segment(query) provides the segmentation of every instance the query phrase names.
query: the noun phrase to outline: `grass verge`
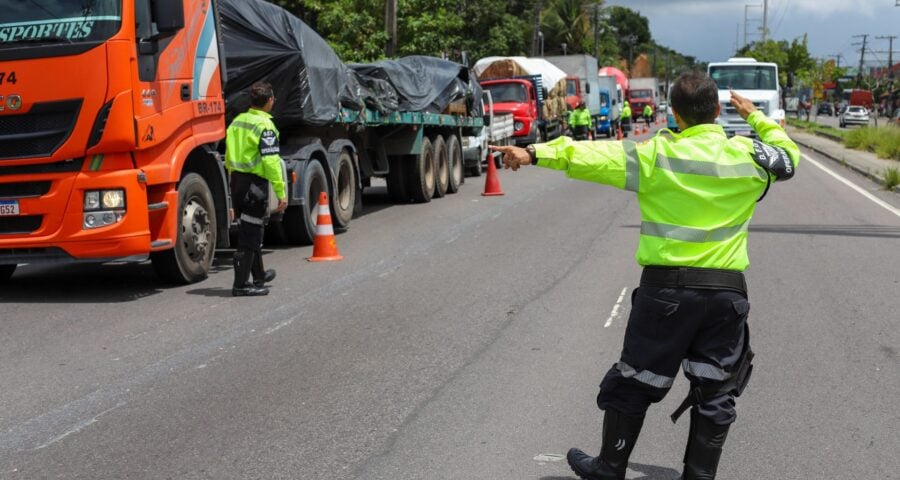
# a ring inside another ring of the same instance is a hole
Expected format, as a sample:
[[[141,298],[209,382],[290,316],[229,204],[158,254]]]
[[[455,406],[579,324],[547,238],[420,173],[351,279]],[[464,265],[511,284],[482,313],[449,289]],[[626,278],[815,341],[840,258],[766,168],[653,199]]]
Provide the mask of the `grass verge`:
[[[889,167],[884,172],[884,185],[887,190],[891,190],[900,185],[900,169],[893,167]]]
[[[900,129],[894,126],[866,127],[849,130],[840,130],[806,121],[788,118],[787,123],[795,127],[804,129],[812,133],[820,133],[841,140],[848,148],[873,152],[880,158],[896,160],[900,161]]]

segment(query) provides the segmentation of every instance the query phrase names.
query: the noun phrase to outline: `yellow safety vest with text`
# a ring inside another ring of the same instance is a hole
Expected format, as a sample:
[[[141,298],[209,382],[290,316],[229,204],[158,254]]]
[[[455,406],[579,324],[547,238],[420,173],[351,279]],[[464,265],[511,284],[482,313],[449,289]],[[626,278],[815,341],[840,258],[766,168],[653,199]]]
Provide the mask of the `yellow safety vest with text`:
[[[757,110],[746,119],[759,136],[759,141],[738,136],[728,139],[720,125],[704,124],[688,128],[680,136],[665,130],[672,138],[660,134],[645,142],[576,142],[565,136],[547,143],[534,145],[538,166],[565,171],[568,177],[609,185],[636,193],[641,211],[640,241],[635,257],[639,265],[679,266],[744,271],[749,264],[747,249],[748,228],[757,201],[774,178],[759,164],[778,160],[795,170],[799,160],[799,149],[780,126]]]
[[[246,112],[239,115],[233,120],[226,133],[226,167],[230,173],[234,171],[257,175],[269,181],[278,199],[282,200],[286,198],[285,186],[283,172],[283,162],[280,156],[279,143],[279,133],[272,120],[272,116],[266,112],[251,108]]]

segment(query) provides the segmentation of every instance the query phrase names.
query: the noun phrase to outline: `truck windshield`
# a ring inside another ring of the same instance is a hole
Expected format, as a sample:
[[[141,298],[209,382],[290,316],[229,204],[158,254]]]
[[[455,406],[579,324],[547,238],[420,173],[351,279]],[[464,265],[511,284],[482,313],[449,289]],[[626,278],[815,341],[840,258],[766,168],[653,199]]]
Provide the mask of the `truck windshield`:
[[[0,48],[4,48],[26,44],[74,43],[106,40],[118,31],[121,23],[121,0],[0,0],[0,11],[2,15],[0,22]]]
[[[523,103],[528,101],[528,97],[524,85],[517,83],[512,83],[508,84],[504,84],[486,85],[483,87],[490,91],[494,102],[497,103],[511,102],[516,103]]]
[[[717,84],[720,90],[728,89],[745,90],[777,90],[777,80],[776,69],[770,66],[747,65],[743,66],[728,65],[724,66],[709,66],[709,75]]]
[[[631,95],[630,93],[631,98],[651,98],[652,96],[652,91],[650,90],[632,90]]]
[[[573,79],[566,79],[566,96],[575,96],[579,95],[577,87],[577,81]]]

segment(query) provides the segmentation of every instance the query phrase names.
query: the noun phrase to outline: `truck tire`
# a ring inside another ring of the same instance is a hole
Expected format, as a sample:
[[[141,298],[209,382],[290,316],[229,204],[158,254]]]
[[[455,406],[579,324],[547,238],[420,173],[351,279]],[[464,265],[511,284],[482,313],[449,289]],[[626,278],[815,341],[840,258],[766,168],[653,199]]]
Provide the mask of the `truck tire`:
[[[459,139],[456,135],[449,135],[446,141],[446,148],[449,160],[450,174],[448,188],[448,193],[457,193],[461,184],[464,183],[463,160],[461,146]],[[478,162],[480,164],[480,158]]]
[[[4,282],[9,280],[14,273],[18,265],[14,264],[12,265],[0,265],[0,283]]]
[[[432,141],[432,145],[434,153],[435,176],[433,198],[441,198],[445,196],[448,190],[450,179],[449,157],[447,152],[445,140],[442,135],[437,135]]]
[[[354,210],[357,202],[357,195],[356,174],[350,153],[346,150],[343,150],[336,166],[336,189],[331,199],[331,209],[334,225],[334,229],[339,232],[346,231],[354,214]]]
[[[285,217],[285,227],[290,243],[298,245],[310,245],[314,244],[320,193],[328,191],[328,182],[324,168],[318,161],[310,160],[305,169],[303,176],[301,190],[301,205],[296,206],[297,210],[295,215],[291,215],[289,221],[286,213]]]
[[[477,160],[473,166],[469,170],[469,175],[474,177],[478,177],[482,176],[483,170],[483,162],[485,162],[484,155],[481,149],[479,148],[477,156]]]
[[[216,223],[215,206],[211,191],[202,176],[196,173],[189,173],[182,178],[178,186],[178,205],[179,221],[174,247],[169,250],[151,253],[151,260],[157,275],[166,282],[178,284],[188,284],[200,281],[207,277],[214,255],[216,244]]]
[[[389,164],[389,171],[386,180],[387,187],[389,195],[393,202],[398,203],[408,203],[410,199],[409,194],[409,190],[407,187],[407,178],[406,171],[407,165],[412,161],[404,156],[393,155],[388,158]]]
[[[432,143],[427,137],[423,139],[422,148],[420,154],[415,156],[412,167],[408,177],[408,183],[409,193],[412,200],[417,203],[426,203],[431,201],[435,188],[435,157]]]

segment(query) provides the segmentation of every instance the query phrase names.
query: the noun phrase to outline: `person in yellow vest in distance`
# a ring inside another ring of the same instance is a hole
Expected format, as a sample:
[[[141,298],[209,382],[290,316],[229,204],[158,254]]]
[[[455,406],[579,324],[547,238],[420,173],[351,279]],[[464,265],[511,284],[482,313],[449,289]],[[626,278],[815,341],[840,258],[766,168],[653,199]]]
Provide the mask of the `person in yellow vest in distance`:
[[[643,110],[643,118],[645,121],[648,128],[650,127],[652,118],[653,116],[653,109],[650,104],[646,104]]]
[[[585,102],[582,99],[577,106],[569,115],[568,122],[572,135],[575,140],[586,140],[592,137],[591,133],[593,129],[592,117],[586,106]]]
[[[249,88],[250,106],[248,111],[238,115],[227,129],[226,138],[226,168],[229,173],[234,215],[238,222],[238,245],[233,259],[235,276],[232,291],[232,296],[252,296],[267,295],[269,291],[265,284],[273,281],[276,275],[275,270],[264,268],[261,249],[268,207],[269,183],[278,199],[277,212],[283,211],[287,206],[283,167],[279,145],[279,133],[273,122],[271,113],[276,99],[270,83],[258,82]],[[252,273],[253,282],[248,281]]]
[[[632,111],[628,101],[624,101],[622,111],[620,115],[621,129],[622,127],[623,135],[626,138],[631,127],[632,115]]]
[[[732,91],[731,104],[758,134],[759,141],[744,137],[728,138],[722,127],[714,123],[720,111],[717,84],[704,73],[692,72],[681,75],[671,90],[671,107],[682,134],[659,134],[645,142],[575,142],[565,137],[526,147],[490,147],[503,153],[504,167],[516,170],[528,164],[564,171],[568,176],[635,192],[642,216],[636,260],[643,268],[639,287],[632,292],[632,306],[620,358],[608,371],[601,384],[596,404],[605,411],[599,456],[593,457],[573,447],[566,456],[571,469],[584,480],[624,480],[629,457],[641,430],[648,406],[662,400],[672,386],[680,366],[691,383],[690,393],[672,416],[673,421],[690,407],[690,425],[682,479],[714,479],[729,427],[736,419],[735,402],[749,380],[752,357],[747,319],[750,307],[743,272],[749,264],[747,249],[748,229],[757,201],[762,199],[773,181],[791,179],[801,156],[798,148],[777,123],[769,119],[748,100]]]

